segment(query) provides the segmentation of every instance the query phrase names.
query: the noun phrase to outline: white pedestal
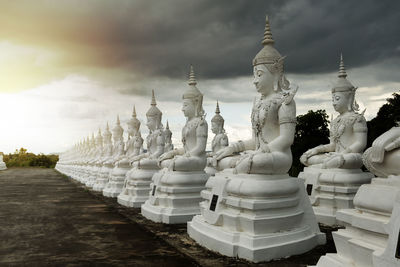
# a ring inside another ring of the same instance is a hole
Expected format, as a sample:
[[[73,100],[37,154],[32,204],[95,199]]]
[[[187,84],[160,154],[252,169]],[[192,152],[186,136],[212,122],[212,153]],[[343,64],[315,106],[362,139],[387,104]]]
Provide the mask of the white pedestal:
[[[3,161],[1,162],[0,163],[0,170],[6,170],[7,169],[6,165]]]
[[[98,192],[102,192],[105,187],[109,181],[110,175],[113,169],[113,165],[111,164],[104,164],[101,168],[99,173],[93,186],[93,190]]]
[[[99,166],[92,164],[89,170],[89,174],[87,180],[86,178],[85,186],[92,188],[94,184],[99,171]]]
[[[373,179],[371,184],[361,186],[354,199],[355,209],[349,209],[338,211],[337,215],[337,219],[343,221],[346,228],[332,233],[334,238],[337,254],[331,254],[321,257],[317,265],[321,267],[330,266],[351,266],[356,267],[360,266],[389,267],[400,266],[400,176],[393,176],[388,178],[377,178]]]
[[[207,190],[202,191],[202,197],[206,200],[201,203],[201,215],[195,216],[192,221],[188,223],[188,235],[201,245],[227,256],[244,258],[254,262],[267,261],[304,253],[321,244],[325,244],[325,234],[320,232],[316,219],[305,191],[303,182],[296,178],[291,178],[287,174],[281,175],[233,174],[228,169],[210,178],[206,185]]]
[[[84,165],[83,165],[81,170],[82,170],[80,175],[77,180],[82,183],[85,184],[90,175],[91,166],[87,164],[86,164]]]
[[[193,216],[200,213],[199,203],[202,199],[200,193],[205,187],[205,183],[207,182],[208,176],[204,171],[188,172],[171,171],[164,169],[154,175],[149,198],[142,206],[141,211],[142,215],[148,219],[157,222],[172,224],[185,223],[193,218]]]
[[[149,198],[150,186],[152,179],[153,175],[159,171],[159,169],[151,170],[139,169],[136,167],[126,173],[126,178],[124,186],[121,193],[118,197],[118,203],[124,206],[131,207],[140,208],[143,203]]]
[[[299,178],[304,180],[306,190],[309,196],[315,214],[318,222],[331,226],[340,225],[340,223],[336,219],[336,210],[353,208],[353,200],[357,191],[362,184],[366,184],[370,182],[374,175],[368,172],[364,172],[360,169],[322,169],[315,167],[307,167],[299,174]]]
[[[118,196],[122,191],[123,186],[124,186],[126,174],[132,167],[129,165],[125,165],[127,166],[115,166],[111,173],[109,181],[106,185],[103,190],[103,195],[107,197],[118,197]]]

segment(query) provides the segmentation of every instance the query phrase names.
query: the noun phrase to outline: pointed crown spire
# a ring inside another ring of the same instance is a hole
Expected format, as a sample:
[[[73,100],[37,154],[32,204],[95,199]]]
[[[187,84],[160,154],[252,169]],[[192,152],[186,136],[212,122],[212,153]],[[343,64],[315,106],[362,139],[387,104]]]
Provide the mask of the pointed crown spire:
[[[219,103],[217,99],[216,109],[215,113],[217,114],[221,114],[220,113]]]
[[[339,73],[338,77],[341,77],[346,78],[347,76],[347,75],[344,64],[342,53],[341,52],[340,60]]]
[[[124,131],[122,127],[120,125],[120,120],[119,115],[118,113],[117,118],[116,126],[112,129],[114,137],[120,137],[118,136],[122,137],[123,131]]]
[[[108,122],[107,121],[105,132],[104,130],[103,136],[105,139],[110,138],[111,138],[112,133],[110,131]]]
[[[138,117],[137,116],[135,106],[134,104],[132,116],[134,118]]]
[[[154,90],[152,90],[152,95],[151,106],[148,111],[147,110],[146,116],[154,117],[155,116],[159,117],[159,122],[161,125],[161,119],[162,113],[158,108],[156,105],[156,101],[155,97]]]
[[[152,95],[151,106],[156,106],[156,102],[155,97],[154,90],[152,90]]]
[[[263,45],[272,44],[274,44],[274,42],[271,31],[269,21],[268,15],[266,15],[266,23],[264,32],[264,36],[262,42]]]
[[[274,48],[274,42],[275,42],[272,36],[269,19],[267,15],[266,17],[266,21],[263,39],[262,42],[263,47],[257,54],[253,60],[253,66],[255,66],[261,64],[282,64],[283,66],[283,61],[284,57],[282,57],[280,53]],[[277,66],[277,69],[280,69],[280,67]]]
[[[356,88],[347,80],[347,74],[345,70],[343,57],[341,53],[340,60],[339,73],[338,78],[331,91],[332,91],[332,93],[338,92],[353,91],[355,92]]]
[[[170,131],[169,126],[168,119],[166,123],[166,128],[165,128],[164,133],[167,137],[170,136],[168,137],[172,136],[172,132]]]
[[[190,65],[190,70],[188,84],[191,85],[196,85],[197,83],[194,72],[193,65]]]
[[[224,124],[224,120],[223,118],[220,114],[219,102],[217,101],[216,109],[215,114],[212,119],[211,122],[218,123],[218,124],[222,124],[222,128]]]
[[[128,120],[127,124],[131,126],[136,129],[139,129],[140,128],[140,124],[141,124],[139,120],[138,121],[136,111],[135,104],[133,108],[132,118],[129,120]]]

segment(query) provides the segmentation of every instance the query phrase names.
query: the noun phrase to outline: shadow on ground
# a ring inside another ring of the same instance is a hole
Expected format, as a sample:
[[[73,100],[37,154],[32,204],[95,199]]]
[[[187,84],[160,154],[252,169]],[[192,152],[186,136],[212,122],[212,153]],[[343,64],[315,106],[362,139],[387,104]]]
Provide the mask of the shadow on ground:
[[[186,224],[174,225],[166,225],[149,221],[140,215],[140,209],[128,208],[119,205],[114,198],[103,197],[100,193],[89,190],[81,184],[51,169],[27,168],[13,168],[0,173],[0,265],[23,265],[36,266],[52,265],[75,266],[285,266],[298,266],[315,265],[321,256],[335,251],[329,227],[321,229],[328,234],[326,246],[319,246],[305,254],[267,263],[253,264],[244,260],[227,257],[211,252],[196,244],[186,233]]]

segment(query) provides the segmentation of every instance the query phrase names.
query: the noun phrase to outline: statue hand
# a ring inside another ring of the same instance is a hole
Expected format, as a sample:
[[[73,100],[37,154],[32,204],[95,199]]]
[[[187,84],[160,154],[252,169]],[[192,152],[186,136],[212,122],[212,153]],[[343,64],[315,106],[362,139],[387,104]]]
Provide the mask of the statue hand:
[[[303,154],[308,160],[308,158],[318,154],[318,150],[314,148],[308,150]]]
[[[385,151],[387,151],[387,152],[400,147],[400,137],[397,138],[397,139],[390,143],[386,146],[385,147]]]
[[[175,156],[175,153],[173,149],[172,151],[170,151],[161,155],[159,158],[159,162],[163,161],[167,159],[169,159]]]
[[[221,160],[223,158],[233,155],[234,151],[234,148],[229,146],[220,150],[216,153],[215,157],[217,161]]]

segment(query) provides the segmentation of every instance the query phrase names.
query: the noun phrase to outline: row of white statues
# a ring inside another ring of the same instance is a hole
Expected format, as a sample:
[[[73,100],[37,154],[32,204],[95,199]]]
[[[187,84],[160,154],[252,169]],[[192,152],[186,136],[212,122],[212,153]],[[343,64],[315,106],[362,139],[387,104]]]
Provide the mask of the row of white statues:
[[[292,89],[284,74],[284,57],[275,49],[269,23],[267,19],[263,41],[263,47],[253,60],[254,84],[260,96],[255,100],[251,114],[253,138],[229,145],[218,103],[211,128],[215,136],[212,142],[212,152],[206,153],[208,126],[202,106],[203,96],[196,86],[197,82],[192,67],[189,76],[189,86],[183,94],[183,112],[186,118],[186,123],[182,130],[182,149],[173,149],[170,127],[162,128],[162,113],[157,107],[153,91],[151,106],[146,114],[148,131],[145,153],[135,108],[132,117],[128,122],[128,139],[125,143],[119,119],[110,133],[108,125],[104,134],[86,140],[60,156],[57,169],[108,197],[117,197],[120,204],[130,207],[141,207],[142,215],[155,222],[170,223],[188,223],[188,234],[199,244],[225,255],[243,258],[256,262],[277,259],[306,252],[317,246],[325,243],[325,235],[319,231],[318,222],[330,225],[344,225],[346,228],[333,233],[338,254],[329,254],[320,259],[317,266],[399,266],[400,188],[400,127],[394,128],[379,137],[365,153],[367,133],[366,121],[355,100],[356,88],[348,81],[342,57],[337,81],[332,90],[332,101],[334,108],[339,114],[331,123],[330,143],[309,150],[299,159],[306,167],[297,179],[287,174],[292,162],[291,146],[293,142],[296,122],[296,108],[294,98],[297,88]],[[363,164],[372,172],[363,172],[361,168]]]

